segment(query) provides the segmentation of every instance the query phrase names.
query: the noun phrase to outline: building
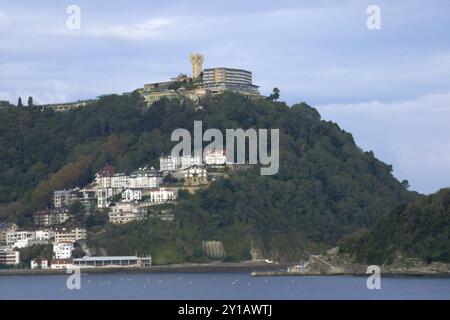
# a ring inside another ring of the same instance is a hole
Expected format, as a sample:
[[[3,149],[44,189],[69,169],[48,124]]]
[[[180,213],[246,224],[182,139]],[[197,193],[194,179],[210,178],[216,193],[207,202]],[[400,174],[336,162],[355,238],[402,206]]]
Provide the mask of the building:
[[[19,249],[22,248],[30,247],[35,240],[35,232],[31,231],[21,231],[15,230],[17,231],[11,231],[7,232],[6,237],[6,241],[7,245]]]
[[[177,196],[176,191],[171,188],[167,188],[163,187],[165,188],[159,188],[151,189],[146,191],[145,194],[148,198],[149,202],[153,203],[154,204],[160,204],[164,203],[173,202],[176,200]]]
[[[58,242],[53,244],[53,257],[56,259],[68,259],[72,257],[72,252],[74,249],[74,244],[71,242],[63,241],[65,242]]]
[[[90,257],[86,256],[82,258],[73,259],[73,266],[81,268],[142,268],[151,267],[152,263],[152,259],[151,256],[147,257],[127,256],[114,256],[94,257]]]
[[[46,209],[39,211],[33,213],[32,215],[36,226],[43,227],[47,227],[51,226],[60,225],[66,222],[70,218],[69,210],[66,206],[62,208]]]
[[[110,206],[111,200],[112,197],[122,192],[122,188],[115,188],[107,187],[109,188],[105,188],[97,189],[96,193],[97,201],[97,207],[100,208],[106,208]]]
[[[139,221],[143,220],[146,216],[146,209],[141,207],[135,202],[126,202],[122,203],[117,203],[111,207],[111,211],[108,213],[109,217],[109,221],[114,224],[124,224],[133,221]]]
[[[10,106],[10,102],[6,100],[0,100],[0,108],[5,107],[6,107]]]
[[[215,67],[217,68],[205,69],[203,72],[203,82],[205,89],[211,91],[222,92],[228,90],[237,92],[247,94],[259,95],[258,86],[252,84],[252,72],[240,69],[236,69],[220,67]]]
[[[96,173],[95,180],[96,185],[100,188],[108,188],[112,187],[111,184],[111,179],[116,173],[116,168],[113,166],[108,164],[104,166]]]
[[[209,150],[205,152],[204,157],[204,161],[206,165],[213,166],[223,166],[227,164],[227,162],[226,151],[222,150]]]
[[[71,110],[76,109],[80,107],[88,106],[93,103],[97,101],[96,99],[91,99],[87,100],[81,100],[76,102],[66,103],[49,104],[45,105],[39,105],[40,110],[51,109],[57,112],[62,112]]]
[[[190,61],[192,65],[192,76],[194,79],[200,77],[202,72],[202,65],[204,61],[204,56],[198,53],[190,53],[189,58]]]
[[[162,181],[162,177],[160,173],[152,167],[152,168],[148,169],[145,166],[144,168],[140,168],[136,171],[132,172],[129,178],[129,184],[124,187],[135,188],[157,188]]]
[[[46,242],[44,241],[49,241],[55,238],[55,231],[51,230],[36,230],[35,233],[35,238],[37,241],[41,241]]]
[[[192,165],[192,166],[186,168],[179,171],[178,173],[182,175],[182,177],[184,180],[184,185],[187,186],[196,186],[206,184],[208,183],[207,176],[208,176],[207,171],[206,169],[201,166],[196,165]]]
[[[174,90],[164,89],[165,90],[155,91],[145,91],[141,94],[148,105],[152,105],[155,102],[160,100],[164,98],[170,100],[175,100],[180,101],[180,102],[184,100],[184,96],[179,92]]]
[[[16,251],[11,248],[5,247],[0,247],[0,265],[19,265],[20,263],[20,255],[19,251]]]
[[[178,157],[169,156],[165,157],[160,157],[160,171],[165,172],[171,172],[175,171],[189,167],[193,165],[201,165],[202,163],[202,158],[199,156],[182,155],[184,156]]]
[[[96,206],[97,202],[96,196],[96,192],[93,186],[94,185],[89,185],[89,186],[80,190],[81,195],[81,199],[80,200],[83,205],[86,209],[94,208]]]
[[[55,270],[62,269],[68,269],[73,268],[73,260],[71,259],[52,259],[50,264],[51,264],[50,268],[53,270],[54,268]]]
[[[14,223],[0,223],[0,246],[2,246],[6,245],[6,238],[7,232],[13,231],[17,231],[18,230],[18,226]]]
[[[31,269],[49,269],[50,265],[48,260],[44,258],[37,258],[39,259],[35,259],[31,260]]]
[[[133,189],[129,188],[122,192],[122,202],[131,202],[138,201],[142,200],[142,190],[140,189]]]
[[[69,206],[79,199],[80,201],[82,197],[82,193],[78,190],[67,190],[63,189],[65,190],[57,190],[53,192],[53,204],[54,208],[59,208]]]
[[[55,235],[55,243],[64,242],[72,242],[72,243],[77,241],[84,240],[87,238],[87,233],[85,228],[78,228],[67,230],[69,229],[63,228],[61,229],[56,230]]]

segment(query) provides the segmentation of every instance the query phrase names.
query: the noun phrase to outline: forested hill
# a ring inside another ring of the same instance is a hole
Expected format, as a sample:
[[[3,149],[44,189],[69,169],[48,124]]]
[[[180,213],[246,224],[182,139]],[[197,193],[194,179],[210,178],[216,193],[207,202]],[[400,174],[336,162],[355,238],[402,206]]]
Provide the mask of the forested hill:
[[[342,251],[350,253],[360,262],[376,264],[390,263],[402,256],[407,257],[419,258],[429,263],[435,261],[450,262],[450,189],[443,189],[436,193],[419,199],[413,203],[400,205],[387,214],[369,231],[363,229],[348,237],[341,246]]]
[[[110,96],[102,98],[94,105],[63,113],[12,108],[0,109],[0,220],[16,221],[23,225],[29,224],[32,210],[46,207],[50,202],[52,191],[59,188],[81,186],[92,180],[96,171],[107,162],[114,164],[121,170],[132,170],[147,164],[158,168],[158,158],[162,152],[169,153],[173,145],[170,141],[171,132],[177,128],[193,129],[194,120],[203,120],[203,129],[217,128],[224,132],[226,128],[280,128],[280,170],[276,176],[259,176],[259,170],[251,170],[222,181],[215,181],[208,189],[191,196],[182,197],[177,210],[177,228],[195,230],[188,240],[184,239],[183,255],[195,251],[201,239],[221,239],[231,248],[237,247],[235,256],[243,256],[251,244],[266,255],[289,258],[295,257],[307,247],[311,248],[334,244],[341,237],[359,228],[372,226],[386,211],[401,203],[413,200],[417,194],[406,190],[406,183],[401,183],[392,176],[392,167],[376,159],[371,152],[364,152],[356,146],[351,134],[344,132],[334,123],[322,121],[318,112],[304,103],[289,107],[282,103],[264,101],[252,102],[239,95],[229,94],[206,99],[200,108],[189,102],[184,103],[162,100],[147,108],[137,93],[130,96]],[[134,249],[131,245],[122,249],[116,248],[116,254]],[[132,228],[133,224],[115,231],[118,239],[122,230]]]

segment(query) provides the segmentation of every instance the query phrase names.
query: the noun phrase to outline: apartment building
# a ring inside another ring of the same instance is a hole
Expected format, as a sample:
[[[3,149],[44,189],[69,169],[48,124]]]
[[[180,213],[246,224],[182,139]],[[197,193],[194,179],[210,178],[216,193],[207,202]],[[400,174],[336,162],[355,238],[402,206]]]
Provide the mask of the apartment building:
[[[32,215],[36,226],[41,227],[46,227],[59,225],[65,223],[70,217],[69,213],[69,209],[66,207],[59,207],[61,208],[46,209],[35,212]]]
[[[221,67],[217,67],[215,68],[205,69],[203,72],[203,82],[205,89],[212,91],[223,91],[227,90],[234,91],[242,93],[251,94],[259,94],[258,87],[252,83],[252,73],[246,70]]]
[[[85,228],[81,228],[69,229],[64,228],[56,230],[55,235],[55,243],[66,242],[72,242],[72,243],[77,241],[84,240],[87,238],[87,233]]]
[[[20,263],[20,255],[19,251],[14,250],[11,248],[4,247],[0,247],[0,266],[1,264],[8,265],[19,265]]]

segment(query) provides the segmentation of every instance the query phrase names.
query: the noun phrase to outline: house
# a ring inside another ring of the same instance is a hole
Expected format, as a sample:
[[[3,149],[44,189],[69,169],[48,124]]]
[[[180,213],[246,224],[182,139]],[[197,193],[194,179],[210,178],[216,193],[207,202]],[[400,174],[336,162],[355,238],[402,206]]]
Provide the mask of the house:
[[[13,250],[12,248],[4,247],[0,247],[0,265],[4,264],[5,265],[19,265],[20,261],[20,255],[19,251]]]
[[[97,189],[96,193],[97,201],[97,207],[100,208],[106,208],[110,206],[111,202],[111,198],[116,195],[121,193],[122,192],[122,188],[115,188],[110,187],[106,188],[103,188]]]
[[[202,158],[199,156],[182,155],[184,156],[178,157],[174,157],[170,156],[164,157],[160,157],[160,171],[163,172],[171,172],[175,171],[189,167],[193,165],[201,165],[202,163]]]
[[[35,233],[35,239],[38,241],[49,241],[55,238],[55,231],[51,230],[36,230]]]
[[[6,238],[7,232],[11,231],[15,231],[18,230],[18,226],[14,223],[0,223],[0,246],[2,246],[6,245]]]
[[[60,208],[46,209],[35,212],[32,215],[36,226],[43,227],[53,226],[62,224],[66,222],[70,217],[69,213],[69,209],[66,207],[62,207]]]
[[[137,203],[133,202],[125,202],[121,203],[117,203],[111,207],[111,211],[108,213],[109,217],[109,221],[114,224],[122,224],[127,223],[133,221],[139,221],[145,218],[147,212],[145,208],[141,208]]]
[[[53,192],[53,204],[54,208],[58,208],[67,207],[74,203],[76,201],[81,199],[82,195],[82,193],[78,190],[77,189],[73,190],[67,190],[63,189],[65,190],[57,190]]]
[[[122,192],[122,202],[131,202],[138,201],[142,200],[142,190],[140,189],[133,189],[129,188]]]
[[[72,243],[77,241],[84,240],[87,238],[87,233],[85,228],[78,228],[72,229],[60,228],[62,229],[57,229],[55,233],[55,243],[64,242],[72,242]]]
[[[111,179],[116,173],[116,168],[113,166],[108,164],[104,166],[96,173],[95,182],[100,188],[110,188],[111,186]]]
[[[126,187],[133,188],[154,188],[159,187],[159,185],[162,181],[162,175],[156,170],[153,167],[149,169],[145,167],[137,170],[131,173],[129,177],[129,185]]]
[[[49,262],[47,259],[43,258],[37,258],[39,259],[35,259],[31,260],[31,269],[49,269]]]
[[[18,231],[11,231],[7,232],[6,237],[6,241],[7,245],[19,249],[22,248],[30,247],[35,239],[35,232],[31,231],[20,231],[16,230]]]
[[[205,152],[204,157],[204,161],[206,165],[214,167],[217,167],[226,165],[227,163],[226,151],[222,150],[217,150],[213,149],[215,150],[209,150]]]
[[[50,264],[52,265],[50,267],[52,270],[57,269],[69,269],[73,267],[73,260],[71,259],[52,259]]]
[[[71,242],[65,241],[63,242],[58,242],[53,244],[53,257],[56,259],[68,259],[72,257],[72,252],[74,249],[74,244]]]
[[[207,176],[208,176],[207,171],[207,170],[200,166],[196,165],[192,165],[192,166],[186,168],[179,171],[177,174],[181,176],[184,180],[184,184],[187,186],[196,186],[206,184],[208,183]]]
[[[176,201],[177,195],[175,189],[163,187],[161,188],[155,188],[147,190],[145,190],[145,196],[148,196],[150,202],[154,204],[159,204]]]

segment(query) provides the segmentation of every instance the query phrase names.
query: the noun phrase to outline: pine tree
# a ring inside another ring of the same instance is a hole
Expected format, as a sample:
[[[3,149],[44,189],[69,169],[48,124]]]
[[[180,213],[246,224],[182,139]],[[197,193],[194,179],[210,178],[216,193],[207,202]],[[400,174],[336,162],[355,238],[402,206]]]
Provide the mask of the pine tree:
[[[20,107],[23,107],[22,100],[20,96],[18,99],[18,105],[16,106]]]

